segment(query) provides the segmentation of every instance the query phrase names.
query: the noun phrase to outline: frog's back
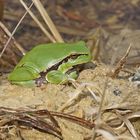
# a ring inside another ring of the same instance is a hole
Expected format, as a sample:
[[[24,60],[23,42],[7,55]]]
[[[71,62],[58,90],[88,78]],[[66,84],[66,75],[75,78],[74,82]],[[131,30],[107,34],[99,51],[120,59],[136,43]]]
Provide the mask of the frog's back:
[[[43,70],[52,66],[60,62],[67,57],[71,55],[78,54],[88,54],[89,52],[88,48],[85,47],[85,43],[83,41],[79,41],[81,42],[71,44],[63,43],[55,43],[45,44],[39,45],[35,47],[24,56],[19,63],[18,66],[24,64],[26,62],[30,62],[36,65],[41,70]]]

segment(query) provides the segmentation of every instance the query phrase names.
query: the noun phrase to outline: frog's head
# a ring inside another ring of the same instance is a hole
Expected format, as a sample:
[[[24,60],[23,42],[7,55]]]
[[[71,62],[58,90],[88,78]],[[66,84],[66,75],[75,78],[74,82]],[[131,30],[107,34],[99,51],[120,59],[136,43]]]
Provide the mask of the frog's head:
[[[69,44],[72,46],[68,47],[70,49],[69,52],[71,52],[73,54],[81,54],[90,55],[90,51],[89,50],[86,46],[85,42],[83,41],[79,41],[79,42],[73,44]]]

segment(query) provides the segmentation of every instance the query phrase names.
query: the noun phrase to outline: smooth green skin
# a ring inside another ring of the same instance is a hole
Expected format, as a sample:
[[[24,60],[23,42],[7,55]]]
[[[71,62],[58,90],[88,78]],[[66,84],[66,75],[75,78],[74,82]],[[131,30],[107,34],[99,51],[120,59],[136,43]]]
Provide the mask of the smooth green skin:
[[[56,43],[44,44],[36,46],[23,57],[8,77],[8,79],[12,84],[27,85],[35,85],[35,79],[39,78],[41,72],[45,72],[50,68],[58,64],[64,60],[65,58],[69,58],[67,62],[65,63],[60,64],[57,70],[53,70],[49,71],[46,75],[46,80],[51,83],[60,84],[67,83],[70,79],[74,79],[78,76],[77,75],[75,71],[68,74],[66,72],[76,65],[86,63],[90,61],[91,60],[91,56],[89,51],[87,47],[85,47],[85,43],[84,41],[80,41],[76,43],[67,44],[69,43]],[[73,59],[69,57],[73,55],[78,55],[77,58]]]

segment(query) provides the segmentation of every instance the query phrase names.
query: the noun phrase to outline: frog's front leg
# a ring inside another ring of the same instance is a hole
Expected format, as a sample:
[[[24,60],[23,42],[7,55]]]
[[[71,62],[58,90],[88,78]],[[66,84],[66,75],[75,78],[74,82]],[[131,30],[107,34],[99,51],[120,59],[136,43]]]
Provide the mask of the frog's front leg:
[[[46,76],[46,80],[51,83],[58,84],[63,84],[67,82],[71,79],[76,79],[77,77],[76,71],[69,73],[71,74],[62,73],[62,72],[58,70],[54,70],[49,72],[48,72]]]
[[[59,66],[58,70],[54,70],[47,73],[46,78],[47,81],[51,83],[60,84],[66,83],[67,82],[71,79],[75,79],[77,78],[77,74],[76,71],[70,72],[72,73],[67,74],[67,70],[68,71],[73,68],[73,66],[80,64],[82,64],[88,62],[90,60],[90,56],[88,55],[81,55],[79,56],[75,59],[69,59],[68,62],[64,63],[63,63]]]

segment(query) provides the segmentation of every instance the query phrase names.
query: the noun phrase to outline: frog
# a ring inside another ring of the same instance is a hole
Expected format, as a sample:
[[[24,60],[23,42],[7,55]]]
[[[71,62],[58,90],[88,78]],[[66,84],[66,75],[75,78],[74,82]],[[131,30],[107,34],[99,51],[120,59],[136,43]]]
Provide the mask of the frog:
[[[64,84],[68,82],[73,79],[77,79],[78,75],[76,70],[73,70],[76,66],[87,63],[91,61],[91,54],[84,41],[77,41],[79,42],[71,43],[55,43],[41,44],[34,47],[33,49],[26,53],[15,67],[13,71],[9,74],[8,79],[11,83],[11,84],[32,86],[35,85],[40,86],[45,83],[60,84]]]

